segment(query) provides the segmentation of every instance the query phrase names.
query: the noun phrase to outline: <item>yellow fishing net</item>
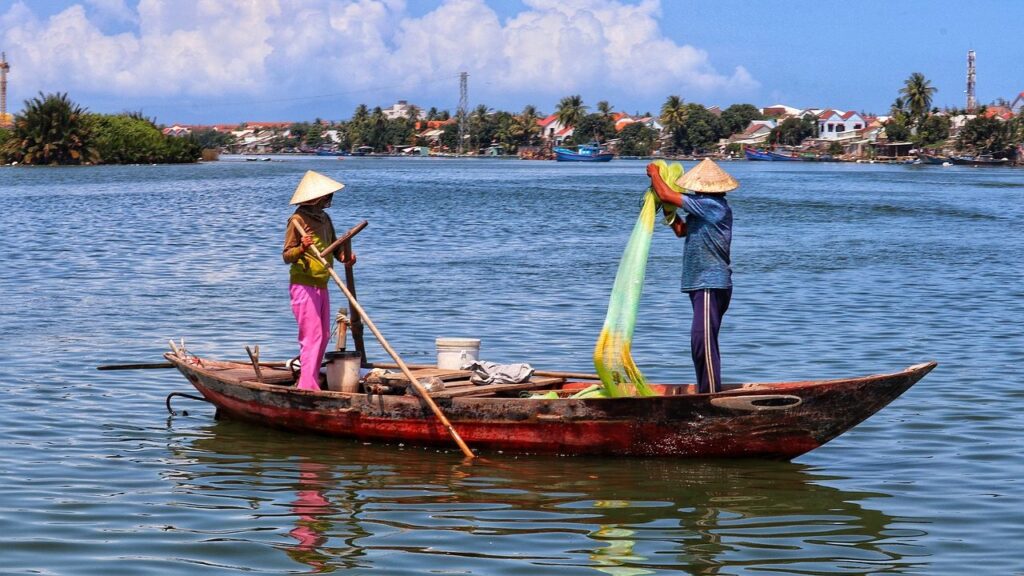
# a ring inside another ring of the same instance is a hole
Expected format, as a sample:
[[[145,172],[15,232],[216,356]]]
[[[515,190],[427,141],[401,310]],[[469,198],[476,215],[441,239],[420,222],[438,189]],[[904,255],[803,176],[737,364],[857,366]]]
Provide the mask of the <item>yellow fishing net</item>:
[[[644,196],[641,210],[620,262],[611,295],[604,325],[594,350],[594,361],[597,372],[601,379],[602,389],[595,395],[609,397],[617,397],[630,395],[649,396],[655,395],[631,355],[631,346],[646,267],[657,211],[661,204],[653,190],[649,187]],[[662,180],[678,193],[683,191],[674,183],[682,176],[683,168],[679,163],[670,164],[658,159],[657,164]],[[676,216],[674,206],[664,206],[665,224],[670,224]]]

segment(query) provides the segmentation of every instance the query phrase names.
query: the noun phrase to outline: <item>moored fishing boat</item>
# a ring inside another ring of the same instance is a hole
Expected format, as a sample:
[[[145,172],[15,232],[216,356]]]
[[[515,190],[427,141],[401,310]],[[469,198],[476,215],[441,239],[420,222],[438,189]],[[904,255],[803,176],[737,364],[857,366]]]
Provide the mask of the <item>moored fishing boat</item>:
[[[315,156],[343,156],[348,155],[348,153],[340,150],[334,150],[327,148],[319,148],[315,150]]]
[[[949,161],[949,158],[937,155],[925,153],[918,153],[918,157],[923,164],[937,165],[941,165],[944,163]]]
[[[592,384],[594,375],[537,371],[529,382],[511,385],[477,386],[430,366],[412,366],[416,377],[448,379],[443,388],[429,394],[467,443],[476,449],[530,453],[682,457],[756,457],[787,460],[817,448],[865,420],[905,392],[937,365],[930,361],[893,373],[833,380],[726,385],[724,392],[695,395],[693,385],[653,385],[656,397],[569,398],[575,392]],[[404,442],[425,445],[450,445],[452,439],[421,397],[393,392],[404,391],[400,376],[384,385],[365,385],[361,393],[296,390],[292,371],[262,363],[259,376],[252,364],[201,359],[182,350],[164,355],[217,410],[217,415],[288,430],[373,441]],[[520,398],[524,391],[555,393],[553,398]]]
[[[749,147],[743,147],[744,154],[747,160],[758,161],[771,161],[772,157],[762,150],[756,149]]]
[[[799,155],[791,151],[768,150],[765,153],[769,156],[772,161],[801,161],[802,159]]]
[[[554,147],[553,150],[556,160],[562,162],[606,162],[614,159],[614,154],[608,151],[601,146],[595,143],[579,145],[574,149],[563,147]]]
[[[1001,166],[1009,164],[1009,159],[1005,158],[1001,158],[997,159],[990,155],[971,156],[967,155],[963,156],[950,156],[949,159],[954,165],[980,166]]]

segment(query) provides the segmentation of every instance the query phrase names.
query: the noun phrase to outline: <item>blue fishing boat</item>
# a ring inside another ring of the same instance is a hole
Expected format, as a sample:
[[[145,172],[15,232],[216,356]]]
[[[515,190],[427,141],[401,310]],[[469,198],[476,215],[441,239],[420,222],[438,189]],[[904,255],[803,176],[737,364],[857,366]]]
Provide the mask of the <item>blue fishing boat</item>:
[[[570,148],[562,147],[553,147],[557,162],[606,162],[614,159],[614,154],[606,150],[596,143],[581,145],[577,145],[574,150]]]
[[[788,151],[769,150],[764,153],[769,156],[771,161],[802,161],[801,157],[798,154]]]
[[[745,156],[747,160],[758,161],[771,161],[772,157],[767,153],[762,150],[755,149],[750,147],[744,147],[743,149]]]

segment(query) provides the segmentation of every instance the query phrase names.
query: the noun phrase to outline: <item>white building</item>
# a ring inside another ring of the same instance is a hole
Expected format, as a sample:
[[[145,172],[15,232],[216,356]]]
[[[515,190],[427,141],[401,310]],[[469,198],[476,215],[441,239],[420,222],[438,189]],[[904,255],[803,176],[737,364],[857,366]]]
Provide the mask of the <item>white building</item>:
[[[754,145],[763,143],[769,136],[775,125],[774,120],[753,120],[743,132],[735,134],[725,141],[724,143],[730,142],[745,145]]]
[[[818,138],[822,140],[843,140],[857,136],[857,132],[864,129],[868,123],[859,113],[852,111],[845,112],[832,109],[828,109],[818,114]]]
[[[392,120],[398,118],[408,118],[414,120],[418,120],[422,115],[422,111],[414,105],[410,105],[406,100],[400,100],[389,108],[381,110],[387,119]]]
[[[542,119],[538,119],[537,123],[541,130],[540,138],[558,144],[573,135],[574,128],[570,126],[563,126],[557,118],[557,114],[552,114]]]
[[[796,108],[782,104],[776,104],[761,109],[761,113],[767,116],[784,119],[789,118],[799,118],[803,112],[801,109]]]

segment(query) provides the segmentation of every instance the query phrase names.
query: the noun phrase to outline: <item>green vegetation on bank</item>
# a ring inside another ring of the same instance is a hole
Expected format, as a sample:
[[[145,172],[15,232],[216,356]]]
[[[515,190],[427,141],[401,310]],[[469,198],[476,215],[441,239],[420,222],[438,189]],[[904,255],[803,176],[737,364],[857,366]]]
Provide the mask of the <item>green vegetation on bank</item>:
[[[886,135],[890,141],[908,141],[920,148],[951,148],[957,151],[978,154],[990,154],[1000,157],[1014,157],[1016,146],[1024,140],[1024,115],[1018,114],[1007,120],[990,117],[986,105],[971,114],[965,110],[941,110],[932,106],[933,97],[937,90],[923,74],[915,72],[908,77],[891,107],[889,120],[885,125]],[[952,119],[956,117],[966,117],[954,140],[950,140],[953,127]]]
[[[201,154],[201,147],[194,138],[165,136],[153,121],[134,113],[111,115],[90,113],[70,100],[66,94],[44,94],[40,93],[38,97],[27,100],[23,111],[15,117],[13,129],[0,132],[0,161],[32,165],[57,165],[196,162]]]
[[[591,142],[608,143],[621,155],[646,156],[657,152],[667,156],[724,152],[741,155],[742,145],[725,140],[765,117],[753,104],[735,104],[719,112],[675,95],[668,96],[657,113],[621,114],[606,100],[589,107],[579,94],[562,97],[552,113],[553,122],[539,123],[549,115],[528,104],[518,113],[492,109],[484,104],[453,116],[446,110],[421,110],[412,105],[399,112],[359,104],[349,120],[301,122],[286,124],[254,125],[250,131],[243,122],[234,131],[201,127],[184,136],[165,135],[154,121],[139,113],[93,114],[80,107],[63,94],[40,95],[27,101],[11,128],[0,130],[0,162],[55,165],[70,164],[178,163],[195,162],[206,148],[246,153],[285,152],[312,152],[322,148],[333,150],[392,152],[416,145],[446,152],[515,153],[524,147],[583,144]],[[1014,157],[1024,137],[1024,114],[1007,114],[1011,103],[1002,101],[969,114],[964,110],[942,110],[932,106],[936,89],[923,74],[914,72],[904,81],[879,134],[875,123],[871,138],[877,135],[882,143],[910,143],[919,149],[940,149],[962,153]],[[795,146],[812,145],[835,156],[850,152],[849,138],[828,143],[820,140],[817,111],[807,110],[802,117],[786,117],[769,131],[765,144]],[[865,114],[869,124],[875,119]]]

